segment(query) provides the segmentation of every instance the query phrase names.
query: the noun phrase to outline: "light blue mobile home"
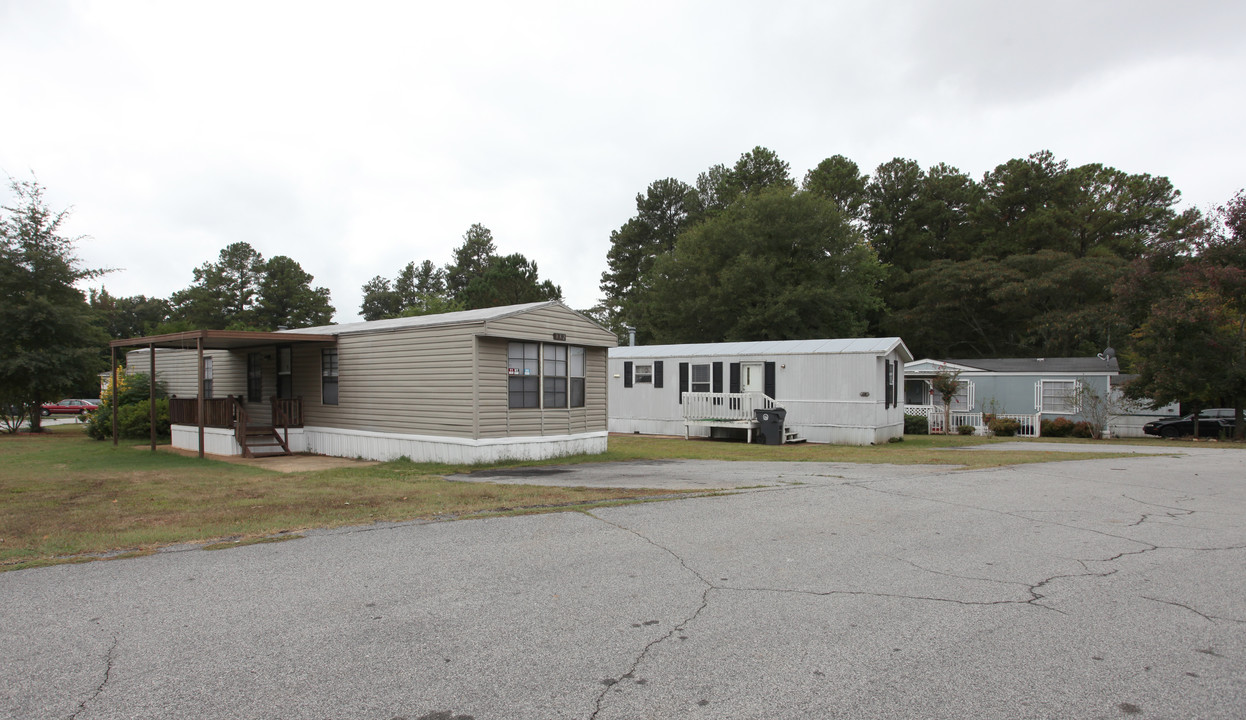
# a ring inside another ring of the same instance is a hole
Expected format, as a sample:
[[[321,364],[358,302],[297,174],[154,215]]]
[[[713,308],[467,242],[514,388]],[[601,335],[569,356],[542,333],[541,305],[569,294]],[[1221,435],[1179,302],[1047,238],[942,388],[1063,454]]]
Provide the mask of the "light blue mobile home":
[[[921,359],[906,364],[904,396],[907,414],[927,415],[933,431],[942,431],[944,410],[942,400],[931,389],[931,380],[940,370],[959,371],[962,388],[951,402],[952,426],[972,425],[981,429],[983,413],[1012,417],[1021,423],[1023,435],[1038,436],[1041,421],[1063,417],[1075,422],[1087,419],[1083,405],[1087,396],[1118,397],[1119,364],[1114,356],[1102,357],[973,359]],[[1127,413],[1116,413],[1109,419],[1108,430],[1113,435],[1133,435],[1132,428],[1134,424]]]

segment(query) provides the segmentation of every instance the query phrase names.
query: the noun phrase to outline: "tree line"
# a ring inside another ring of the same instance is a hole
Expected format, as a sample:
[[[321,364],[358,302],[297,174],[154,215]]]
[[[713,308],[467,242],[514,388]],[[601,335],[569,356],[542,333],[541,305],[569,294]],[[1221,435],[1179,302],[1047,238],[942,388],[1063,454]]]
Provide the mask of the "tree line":
[[[658,179],[636,196],[636,214],[612,233],[596,316],[624,338],[631,326],[642,344],[883,335],[901,336],[916,355],[943,358],[1091,356],[1115,344],[1127,368],[1141,374],[1134,391],[1163,402],[1238,403],[1246,394],[1246,307],[1241,276],[1246,264],[1242,193],[1209,213],[1179,208],[1180,193],[1167,178],[1091,164],[1073,167],[1046,151],[1002,163],[977,180],[944,162],[927,168],[902,157],[883,163],[868,175],[844,155],[826,158],[796,183],[789,164],[764,147],[743,154],[733,166],[713,165],[690,183],[673,178]]]
[[[537,264],[520,253],[498,255],[491,230],[480,224],[473,224],[464,235],[461,244],[452,251],[452,261],[440,267],[425,258],[419,265],[411,261],[391,280],[378,274],[362,287],[361,314],[366,321],[515,304],[562,298],[561,288],[550,281],[539,279]]]

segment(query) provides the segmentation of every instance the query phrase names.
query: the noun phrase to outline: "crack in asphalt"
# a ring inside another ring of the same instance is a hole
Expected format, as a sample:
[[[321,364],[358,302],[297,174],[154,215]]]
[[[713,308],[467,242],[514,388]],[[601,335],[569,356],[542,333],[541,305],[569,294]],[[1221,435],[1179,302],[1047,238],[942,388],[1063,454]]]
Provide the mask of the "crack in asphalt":
[[[687,625],[696,619],[709,603],[709,593],[717,587],[685,562],[677,553],[635,530],[600,517],[590,512],[584,513],[603,523],[632,534],[675,558],[685,570],[706,586],[702,593],[701,602],[695,611],[671,628],[666,634],[652,640],[641,649],[625,673],[620,678],[634,677],[635,672],[654,647],[668,640],[684,630]],[[606,697],[616,683],[607,683],[595,701],[593,711],[589,716],[589,720],[594,720],[601,711]]]
[[[860,590],[835,590],[819,591],[784,588],[717,585],[691,566],[678,553],[636,530],[588,512],[583,513],[603,523],[633,535],[673,557],[683,569],[705,585],[699,606],[665,634],[648,642],[636,656],[620,679],[633,678],[639,667],[654,648],[680,633],[708,607],[711,593],[715,591],[789,594],[819,597],[842,596],[860,596],[942,603],[973,607],[985,607],[1005,605],[1025,605],[1065,615],[1065,611],[1043,603],[1047,595],[1040,591],[1051,583],[1064,579],[1103,578],[1119,573],[1118,567],[1096,573],[1087,563],[1112,563],[1124,557],[1144,554],[1160,550],[1222,551],[1246,549],[1246,545],[1215,547],[1192,547],[1156,544],[1101,530],[1032,517],[1019,511],[1006,511],[870,487],[871,480],[850,481],[842,476],[814,476],[845,480],[836,487],[850,486],[861,490],[1001,515],[1015,519],[1089,533],[1143,546],[1137,549],[1122,551],[1107,558],[1069,559],[1080,564],[1085,572],[1053,575],[1034,583],[1029,583],[947,573],[920,565],[908,559],[887,555],[921,571],[952,578],[1024,587],[1029,599],[973,600]],[[1150,503],[1122,494],[1128,500],[1167,511],[1162,513],[1146,513],[1128,527],[1136,527],[1154,517],[1180,518],[1194,515],[1197,511]],[[1180,603],[1143,596],[1147,600],[1183,608],[1211,622],[1220,621],[1246,624],[1246,620],[1211,616]],[[603,709],[608,693],[620,680],[606,680],[604,689],[598,695],[588,720],[595,720]],[[800,489],[819,490],[829,486],[803,483],[783,483],[753,491],[790,491]],[[966,471],[947,471],[931,475],[960,475]]]
[[[105,656],[105,668],[104,675],[100,683],[90,697],[83,700],[75,711],[69,716],[69,720],[75,720],[86,709],[87,705],[94,701],[103,691],[110,680],[113,666],[115,652],[119,643],[119,636],[114,633],[112,642]]]
[[[1163,600],[1158,598],[1147,596],[1139,596],[1144,599],[1159,603],[1178,607],[1184,609],[1201,617],[1210,622],[1221,621],[1236,623],[1241,624],[1246,624],[1246,620],[1218,616],[1208,615],[1185,604],[1173,601]]]

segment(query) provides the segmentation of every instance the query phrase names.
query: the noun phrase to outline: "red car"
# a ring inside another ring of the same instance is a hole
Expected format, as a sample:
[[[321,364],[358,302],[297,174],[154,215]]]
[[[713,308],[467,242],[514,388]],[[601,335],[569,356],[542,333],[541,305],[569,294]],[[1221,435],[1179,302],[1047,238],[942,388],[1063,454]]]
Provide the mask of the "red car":
[[[55,414],[81,414],[93,411],[98,408],[100,400],[95,399],[64,399],[56,403],[47,403],[43,404],[41,414],[44,416],[49,416]]]

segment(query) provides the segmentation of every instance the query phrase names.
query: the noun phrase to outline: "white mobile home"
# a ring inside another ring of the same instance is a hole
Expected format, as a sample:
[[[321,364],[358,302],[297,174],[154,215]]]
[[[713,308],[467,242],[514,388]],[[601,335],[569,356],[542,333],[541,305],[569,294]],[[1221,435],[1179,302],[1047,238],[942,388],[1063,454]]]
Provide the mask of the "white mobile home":
[[[112,342],[113,348],[130,348],[127,364],[131,371],[146,372],[151,365],[169,393],[174,446],[217,454],[249,455],[306,452],[335,456],[465,463],[503,459],[541,459],[567,454],[605,452],[607,440],[606,395],[606,349],[616,344],[615,335],[556,300],[450,313],[273,332],[195,331]]]
[[[903,366],[913,357],[899,337],[883,338],[801,340],[615,347],[609,350],[609,427],[612,432],[698,436],[718,435],[718,430],[752,422],[754,410],[776,406],[786,409],[785,428],[812,442],[865,445],[884,442],[903,435]]]

